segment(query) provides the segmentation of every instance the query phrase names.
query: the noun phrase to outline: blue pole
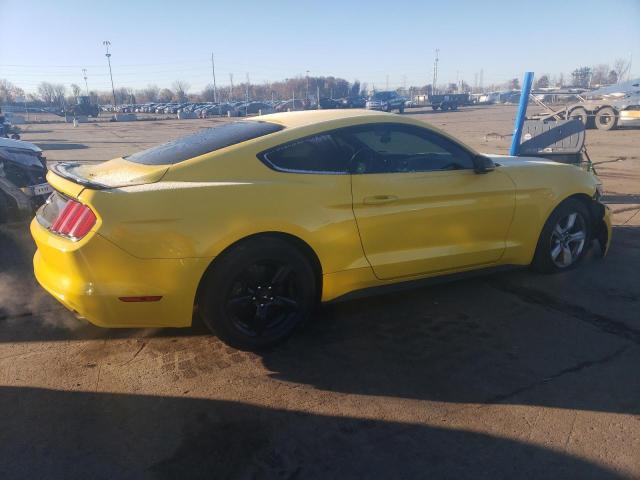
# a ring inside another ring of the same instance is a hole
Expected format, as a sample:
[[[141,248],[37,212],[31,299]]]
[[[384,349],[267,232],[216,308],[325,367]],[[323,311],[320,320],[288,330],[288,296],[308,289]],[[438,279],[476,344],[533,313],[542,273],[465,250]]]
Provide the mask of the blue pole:
[[[519,152],[520,143],[528,102],[533,80],[534,72],[525,72],[521,93],[520,101],[515,123],[514,134],[513,136],[509,154],[512,156],[517,156]]]

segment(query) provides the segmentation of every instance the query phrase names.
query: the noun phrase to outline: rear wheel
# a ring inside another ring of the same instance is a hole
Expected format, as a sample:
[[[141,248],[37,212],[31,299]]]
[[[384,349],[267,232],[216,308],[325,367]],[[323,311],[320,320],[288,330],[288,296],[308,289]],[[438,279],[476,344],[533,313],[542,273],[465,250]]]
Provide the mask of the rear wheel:
[[[437,111],[438,109],[438,105],[432,105],[432,110]]]
[[[582,108],[581,106],[570,111],[568,115],[569,119],[573,119],[578,120],[583,123],[583,125],[587,126],[588,122],[588,115],[586,109]]]
[[[618,117],[615,111],[612,107],[604,107],[599,110],[596,114],[595,119],[595,124],[597,129],[606,131],[614,129],[617,125]]]
[[[404,109],[405,109],[404,105],[401,105],[399,108],[399,112],[400,114],[404,113]]]
[[[591,228],[589,212],[585,206],[579,200],[569,199],[562,203],[554,210],[545,224],[539,239],[532,266],[535,270],[546,273],[555,273],[567,270],[575,266],[581,261],[585,254],[591,238]]]
[[[199,307],[204,322],[211,330],[228,343],[239,348],[258,349],[272,346],[288,337],[298,326],[309,318],[316,299],[316,282],[314,272],[307,258],[288,242],[275,238],[260,237],[241,243],[218,259],[206,276],[199,293]]]

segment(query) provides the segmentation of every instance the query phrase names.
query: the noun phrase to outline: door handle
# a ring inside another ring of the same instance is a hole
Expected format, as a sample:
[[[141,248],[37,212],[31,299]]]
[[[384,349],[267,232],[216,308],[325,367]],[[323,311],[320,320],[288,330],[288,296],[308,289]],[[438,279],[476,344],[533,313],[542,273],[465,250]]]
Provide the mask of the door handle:
[[[369,205],[381,204],[390,203],[397,201],[399,197],[392,195],[376,195],[367,197],[363,198],[363,203]]]

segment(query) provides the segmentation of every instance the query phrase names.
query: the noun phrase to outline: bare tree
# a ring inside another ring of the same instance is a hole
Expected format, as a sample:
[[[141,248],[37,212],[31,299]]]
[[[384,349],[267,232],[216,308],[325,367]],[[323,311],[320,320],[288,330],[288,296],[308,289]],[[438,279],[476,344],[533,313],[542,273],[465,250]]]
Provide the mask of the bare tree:
[[[9,81],[5,79],[0,79],[0,103],[10,103],[15,102],[17,97],[24,97],[24,92],[21,88],[17,87]]]
[[[214,88],[212,84],[208,84],[203,90],[200,96],[203,102],[204,101],[208,102],[212,102],[215,100],[214,89]]]
[[[539,89],[540,88],[545,88],[549,87],[550,83],[549,77],[547,74],[543,74],[536,80],[535,84],[535,88]]]
[[[173,82],[172,87],[175,93],[175,97],[178,102],[182,102],[186,101],[187,97],[187,92],[191,85],[187,82],[182,80],[177,80]]]
[[[54,96],[54,100],[55,104],[62,106],[64,105],[65,101],[66,87],[62,84],[54,84],[53,86]]]
[[[51,83],[47,82],[41,82],[37,88],[38,94],[41,99],[45,104],[50,105],[54,104],[55,98],[55,92],[54,87]]]
[[[630,69],[631,65],[630,61],[623,58],[619,58],[615,60],[613,66],[613,70],[617,75],[617,81],[619,82],[623,81]]]
[[[603,64],[594,66],[592,69],[591,84],[593,86],[600,85],[604,85],[608,83],[609,74],[610,68],[609,70],[609,65]]]
[[[161,90],[160,91],[158,95],[158,101],[162,103],[170,102],[172,99],[174,94],[173,93],[170,89],[165,88]]]
[[[79,96],[80,96],[81,90],[80,86],[74,83],[73,82],[70,86],[72,94],[72,96],[76,98]]]
[[[572,82],[572,86],[577,87],[588,88],[590,83],[591,77],[592,72],[590,67],[581,67],[574,70],[571,75],[573,79]]]
[[[142,90],[142,96],[146,102],[156,102],[158,98],[158,95],[160,90],[156,85],[150,84],[147,87]]]

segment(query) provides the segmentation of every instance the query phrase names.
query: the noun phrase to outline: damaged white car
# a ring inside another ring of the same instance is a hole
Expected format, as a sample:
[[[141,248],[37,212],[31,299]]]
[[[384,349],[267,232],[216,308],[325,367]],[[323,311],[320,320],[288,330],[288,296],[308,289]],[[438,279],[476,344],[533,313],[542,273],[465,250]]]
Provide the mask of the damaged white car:
[[[12,219],[30,215],[43,203],[52,191],[45,178],[47,173],[46,160],[43,156],[40,148],[28,142],[4,138],[0,138],[0,224]]]

